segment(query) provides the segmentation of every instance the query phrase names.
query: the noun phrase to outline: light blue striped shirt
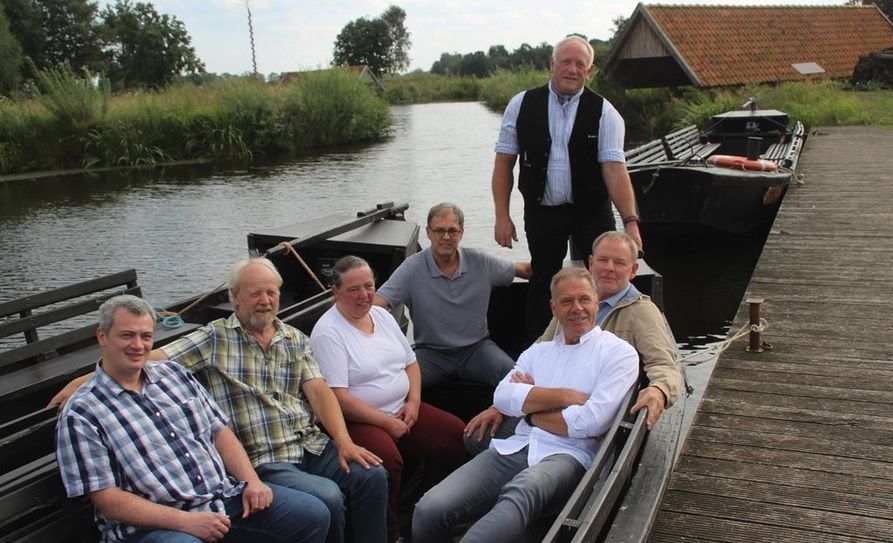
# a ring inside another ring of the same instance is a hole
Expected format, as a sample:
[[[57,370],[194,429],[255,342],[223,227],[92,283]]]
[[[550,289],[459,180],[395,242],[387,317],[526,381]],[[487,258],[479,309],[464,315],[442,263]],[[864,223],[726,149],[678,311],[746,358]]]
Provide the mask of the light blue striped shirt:
[[[550,206],[573,203],[570,166],[567,146],[573,127],[582,90],[567,100],[557,95],[550,83],[549,88],[548,115],[549,128],[552,141],[547,169],[547,181],[542,204]],[[599,126],[598,162],[625,162],[624,146],[625,126],[622,117],[608,100],[604,100]],[[516,124],[525,91],[514,96],[506,107],[495,150],[498,153],[518,155],[518,146]]]

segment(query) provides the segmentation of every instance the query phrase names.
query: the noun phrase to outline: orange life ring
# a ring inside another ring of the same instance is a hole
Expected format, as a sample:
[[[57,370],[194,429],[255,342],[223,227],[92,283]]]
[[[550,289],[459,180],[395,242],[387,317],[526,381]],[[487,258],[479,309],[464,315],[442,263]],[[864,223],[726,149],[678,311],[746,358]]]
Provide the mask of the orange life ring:
[[[712,155],[706,159],[706,163],[711,165],[735,169],[757,171],[773,172],[777,170],[777,164],[770,160],[761,159],[751,160],[741,156],[723,155]]]

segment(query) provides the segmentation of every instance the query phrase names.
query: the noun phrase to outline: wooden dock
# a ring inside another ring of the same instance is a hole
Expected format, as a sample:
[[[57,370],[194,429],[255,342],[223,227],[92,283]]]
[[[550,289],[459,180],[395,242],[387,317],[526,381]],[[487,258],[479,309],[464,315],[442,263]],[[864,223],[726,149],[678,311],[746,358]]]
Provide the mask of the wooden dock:
[[[770,323],[762,338],[774,347],[762,353],[746,353],[747,338],[738,341],[720,356],[672,477],[651,536],[651,542],[893,542],[893,225],[893,128],[835,127],[819,129],[810,136],[799,167],[804,183],[789,189],[745,296],[765,299],[760,314]],[[748,321],[748,306],[743,302],[732,329],[736,330]]]

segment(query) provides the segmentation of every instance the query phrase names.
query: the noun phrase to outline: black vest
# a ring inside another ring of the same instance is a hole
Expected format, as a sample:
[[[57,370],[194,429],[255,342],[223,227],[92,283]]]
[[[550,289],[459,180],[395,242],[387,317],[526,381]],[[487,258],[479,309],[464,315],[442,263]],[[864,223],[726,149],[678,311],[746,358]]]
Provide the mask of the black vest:
[[[573,201],[575,205],[593,209],[602,208],[606,205],[610,206],[606,187],[603,181],[598,156],[598,134],[604,98],[585,87],[580,97],[575,120],[568,143],[568,150],[571,172]],[[520,163],[518,188],[524,197],[525,206],[541,204],[543,198],[547,177],[547,168],[552,141],[549,133],[548,112],[549,84],[527,91],[523,98],[516,124]]]

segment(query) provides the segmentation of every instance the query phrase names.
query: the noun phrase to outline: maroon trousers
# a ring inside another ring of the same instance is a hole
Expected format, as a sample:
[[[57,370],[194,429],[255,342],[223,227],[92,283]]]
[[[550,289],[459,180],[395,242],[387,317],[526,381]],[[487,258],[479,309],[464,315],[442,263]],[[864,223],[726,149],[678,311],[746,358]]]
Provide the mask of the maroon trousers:
[[[363,446],[381,458],[389,478],[388,517],[388,531],[389,541],[394,542],[399,536],[399,522],[397,512],[397,500],[399,495],[404,464],[404,458],[423,462],[422,483],[422,491],[429,489],[462,464],[466,457],[463,439],[464,424],[458,417],[423,402],[421,402],[418,419],[410,432],[396,441],[383,428],[370,424],[347,422],[347,428],[352,439],[357,444]]]

